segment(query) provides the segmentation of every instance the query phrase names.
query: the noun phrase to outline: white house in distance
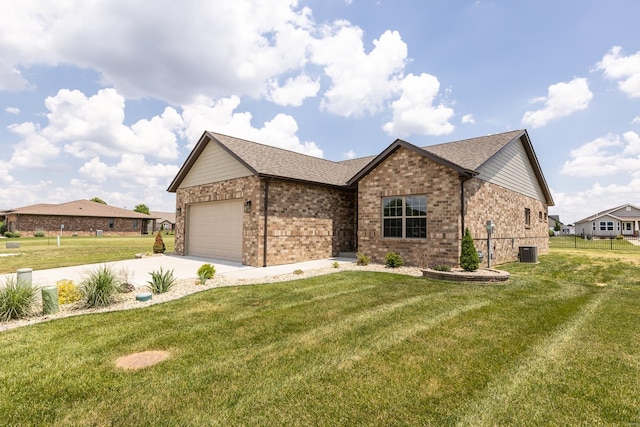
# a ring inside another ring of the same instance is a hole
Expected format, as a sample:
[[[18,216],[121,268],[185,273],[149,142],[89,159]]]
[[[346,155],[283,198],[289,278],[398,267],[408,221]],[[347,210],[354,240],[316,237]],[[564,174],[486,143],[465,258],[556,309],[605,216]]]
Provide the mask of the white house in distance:
[[[575,227],[577,235],[588,237],[610,237],[619,235],[639,237],[640,233],[640,208],[630,204],[627,204],[610,209],[605,210],[576,222]]]

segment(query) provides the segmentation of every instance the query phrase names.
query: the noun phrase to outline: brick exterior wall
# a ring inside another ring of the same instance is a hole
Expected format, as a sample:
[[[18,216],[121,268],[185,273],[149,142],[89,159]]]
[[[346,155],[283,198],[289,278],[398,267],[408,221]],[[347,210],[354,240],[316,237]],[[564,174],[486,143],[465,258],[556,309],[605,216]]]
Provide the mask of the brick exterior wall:
[[[62,216],[36,215],[20,214],[9,214],[7,217],[7,225],[12,225],[14,231],[20,232],[24,237],[31,236],[37,231],[42,231],[47,235],[60,235],[61,224],[65,224],[61,235],[94,236],[96,236],[96,230],[103,230],[103,235],[128,236],[133,236],[140,235],[143,228],[142,219],[137,219],[137,228],[133,228],[135,219],[131,218],[114,218],[113,228],[110,228],[109,223],[110,218],[104,217]],[[150,221],[147,227],[147,231],[151,233],[153,225]]]
[[[260,179],[254,176],[250,176],[231,180],[178,189],[176,193],[175,253],[179,255],[186,255],[186,249],[185,245],[186,235],[185,225],[186,219],[187,205],[192,204],[234,199],[243,199],[243,201],[252,201],[251,212],[243,214],[243,254],[242,263],[246,265],[261,266],[263,244],[260,238],[260,230],[259,221],[263,198],[260,187]]]
[[[410,150],[400,147],[367,175],[360,180],[358,190],[358,250],[368,256],[375,262],[384,263],[386,253],[393,251],[399,253],[407,265],[426,265],[435,262],[443,262],[458,265],[460,230],[460,180],[456,171],[433,161]],[[382,198],[386,196],[427,195],[427,239],[418,239],[382,238]]]
[[[548,222],[547,216],[548,212],[548,206],[540,201],[479,179],[473,178],[465,183],[465,227],[468,227],[478,249],[486,255],[482,265],[487,266],[487,240],[486,221],[493,220],[495,227],[492,239],[493,263],[498,264],[518,260],[519,246],[538,246],[538,254],[547,254],[549,247]],[[530,226],[525,226],[525,208],[530,209]]]
[[[438,263],[444,263],[454,266],[458,266],[462,233],[461,200],[461,180],[457,172],[405,148],[401,147],[393,153],[360,181],[358,191],[358,250],[371,257],[374,262],[384,263],[385,254],[391,251],[400,253],[407,265],[428,266]],[[548,253],[547,205],[542,202],[476,178],[464,182],[465,200],[465,212],[464,221],[476,241],[476,248],[487,254],[486,221],[493,220],[495,224],[495,233],[492,237],[493,255],[492,265],[517,260],[519,246],[538,246],[538,254]],[[427,195],[427,239],[416,239],[382,238],[382,197]],[[531,209],[531,224],[527,229],[524,224],[524,207]],[[538,219],[542,212],[542,220]],[[486,267],[486,257],[483,263]]]
[[[313,186],[287,181],[271,181],[269,186],[268,221],[267,229],[268,243],[267,261],[269,265],[283,264],[325,258],[338,255],[339,252],[351,251],[355,249],[355,192],[319,186]],[[263,215],[260,221],[265,221]]]
[[[330,257],[344,251],[355,250],[355,193],[351,191],[279,180],[270,180],[269,185],[267,219],[267,265],[276,265]],[[243,250],[242,263],[246,265],[264,266],[264,210],[266,181],[252,176],[176,190],[176,199],[177,211],[175,233],[175,248],[177,254],[185,256],[185,225],[187,205],[191,204],[242,198],[244,202],[251,201],[251,211],[243,215]]]

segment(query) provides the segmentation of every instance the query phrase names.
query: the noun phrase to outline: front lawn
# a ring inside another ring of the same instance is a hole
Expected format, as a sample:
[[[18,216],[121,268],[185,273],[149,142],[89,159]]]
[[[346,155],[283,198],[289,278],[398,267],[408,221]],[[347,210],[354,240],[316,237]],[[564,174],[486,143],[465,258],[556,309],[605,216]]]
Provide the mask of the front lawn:
[[[155,239],[155,234],[130,237],[107,236],[99,237],[79,237],[63,236],[58,247],[56,236],[50,237],[36,237],[0,239],[0,274],[12,273],[21,268],[44,269],[115,261],[134,258],[136,253],[152,253]],[[174,236],[162,234],[167,252],[174,252]],[[6,242],[20,242],[20,248],[6,248]]]
[[[346,272],[278,284],[218,288],[145,309],[72,317],[0,333],[0,425],[252,425],[620,425],[640,423],[640,346],[640,283],[637,260],[553,250],[537,264],[512,264],[501,267],[513,273],[507,285],[460,285],[386,273]],[[172,355],[168,360],[138,371],[123,371],[114,365],[119,356],[146,350],[166,350]]]

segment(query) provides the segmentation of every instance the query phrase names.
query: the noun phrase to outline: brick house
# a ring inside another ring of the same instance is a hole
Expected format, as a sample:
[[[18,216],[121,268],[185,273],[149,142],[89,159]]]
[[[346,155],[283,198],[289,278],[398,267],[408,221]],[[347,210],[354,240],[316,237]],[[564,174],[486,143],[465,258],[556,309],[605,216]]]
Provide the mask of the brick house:
[[[491,250],[493,262],[498,263],[517,260],[519,246],[537,246],[540,254],[548,250],[547,209],[553,202],[526,130],[505,133],[421,148],[398,139],[379,155],[339,162],[334,162],[211,132],[205,132],[167,190],[176,193],[176,254],[206,256],[256,266],[275,265],[336,256],[341,252],[361,251],[377,262],[383,262],[386,252],[396,251],[410,264],[446,263],[457,266],[460,250],[460,243],[465,227],[469,228],[479,249],[487,253],[486,220],[492,220],[495,225]]]
[[[99,234],[124,236],[145,234],[152,231],[156,219],[148,215],[87,200],[78,200],[60,204],[39,204],[22,207],[0,212],[0,219],[7,225],[8,231],[19,232],[24,236],[31,235],[37,232],[59,235],[95,236]]]

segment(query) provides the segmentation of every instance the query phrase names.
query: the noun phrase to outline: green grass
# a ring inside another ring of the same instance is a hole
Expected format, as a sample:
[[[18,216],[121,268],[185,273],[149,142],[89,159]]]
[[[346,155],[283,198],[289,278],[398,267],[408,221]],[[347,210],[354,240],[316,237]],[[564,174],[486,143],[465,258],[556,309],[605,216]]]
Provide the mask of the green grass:
[[[47,238],[37,238],[33,237],[13,239],[0,239],[0,254],[21,254],[17,256],[0,256],[0,274],[12,273],[21,268],[44,269],[107,262],[133,258],[136,253],[151,253],[156,235],[144,235],[133,237],[114,237],[110,236],[98,237],[63,237],[59,248],[55,237]],[[162,235],[168,252],[174,252],[174,235]],[[20,242],[20,248],[14,249],[7,249],[5,243],[10,242]]]
[[[143,309],[66,318],[0,333],[0,425],[208,425],[473,425],[626,425],[640,422],[640,399],[636,398],[640,383],[640,283],[637,258],[554,250],[537,264],[512,264],[500,267],[513,273],[507,285],[460,285],[386,273],[340,271],[330,275],[277,284],[219,288]],[[167,350],[172,357],[158,365],[133,372],[117,369],[114,362],[120,356],[144,350]]]

